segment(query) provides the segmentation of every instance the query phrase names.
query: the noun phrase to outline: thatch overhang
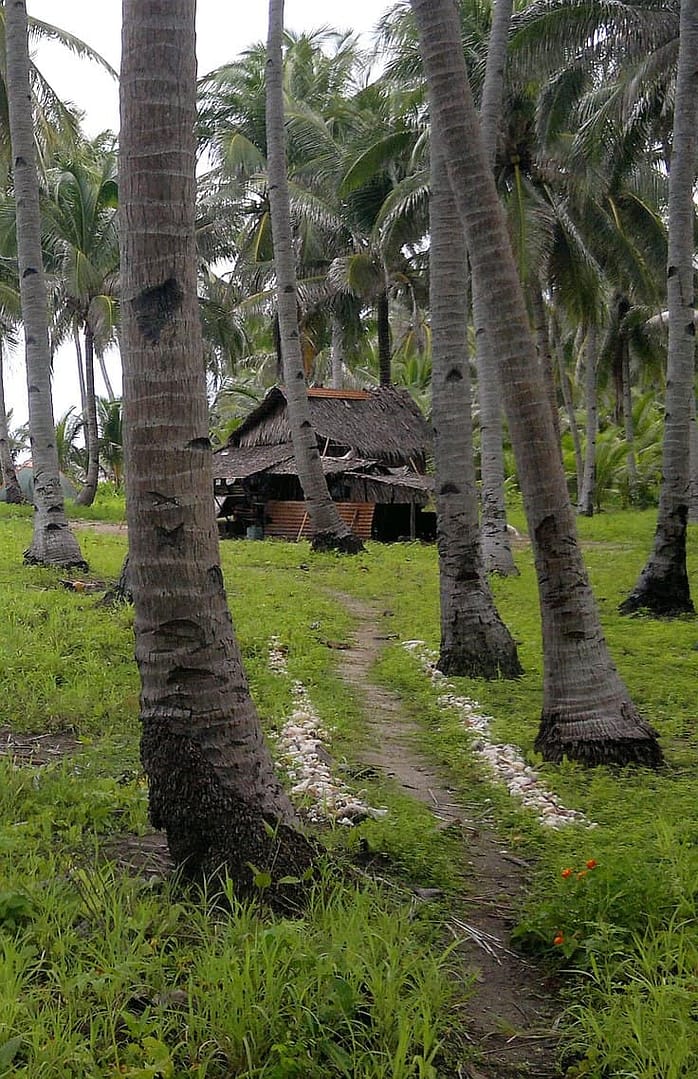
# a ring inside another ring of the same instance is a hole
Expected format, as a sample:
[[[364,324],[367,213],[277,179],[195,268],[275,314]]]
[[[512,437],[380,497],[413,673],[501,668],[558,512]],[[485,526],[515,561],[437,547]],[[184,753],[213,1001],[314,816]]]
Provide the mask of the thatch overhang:
[[[392,467],[409,464],[415,471],[424,472],[431,447],[431,431],[425,419],[406,390],[395,387],[383,387],[368,391],[333,390],[317,387],[308,391],[311,420],[322,456],[343,456],[350,451],[358,457],[379,462]],[[287,445],[291,439],[284,388],[274,387],[231,436],[229,447],[236,446],[242,448]]]
[[[213,453],[213,474],[214,482],[223,482],[229,484],[246,479],[290,459],[295,469],[295,460],[291,443],[271,446],[262,446],[236,447],[229,444]]]

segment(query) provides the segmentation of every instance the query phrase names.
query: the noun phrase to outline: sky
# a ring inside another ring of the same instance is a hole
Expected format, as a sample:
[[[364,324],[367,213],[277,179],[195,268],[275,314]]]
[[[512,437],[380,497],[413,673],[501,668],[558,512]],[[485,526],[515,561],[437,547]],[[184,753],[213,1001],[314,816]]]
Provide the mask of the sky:
[[[34,50],[35,61],[56,92],[65,100],[70,100],[85,112],[85,132],[92,137],[105,129],[118,130],[118,88],[116,82],[96,64],[78,60],[56,43],[46,43]],[[266,39],[267,3],[263,0],[229,3],[222,0],[197,0],[197,56],[200,76],[230,60],[251,44]],[[26,0],[29,16],[48,22],[78,36],[97,51],[118,71],[120,56],[121,0]],[[330,4],[325,0],[286,0],[285,24],[291,31],[308,31],[329,24],[338,29],[368,34],[387,5],[379,0],[353,0],[345,5]],[[56,358],[54,378],[54,412],[57,419],[71,406],[79,404],[79,392],[73,346],[61,350]],[[13,426],[25,422],[27,414],[23,359],[19,351],[9,357],[6,385],[7,406],[13,409]],[[120,381],[118,355],[108,359],[110,374],[118,392]],[[104,388],[97,370],[97,393],[104,394]]]

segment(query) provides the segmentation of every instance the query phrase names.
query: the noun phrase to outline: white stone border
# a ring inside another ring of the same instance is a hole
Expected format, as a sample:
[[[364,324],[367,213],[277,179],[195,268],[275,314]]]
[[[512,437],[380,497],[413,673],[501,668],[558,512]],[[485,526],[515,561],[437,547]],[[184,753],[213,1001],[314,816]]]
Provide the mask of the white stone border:
[[[460,716],[465,727],[473,733],[472,749],[486,764],[495,777],[505,784],[510,794],[519,799],[525,807],[534,810],[541,824],[555,828],[574,823],[594,827],[581,812],[564,807],[556,795],[547,789],[535,769],[526,763],[518,747],[510,744],[496,744],[491,739],[491,717],[484,714],[477,701],[457,695],[452,684],[436,667],[437,656],[421,640],[403,641],[403,646],[419,663],[432,682],[440,691],[437,700],[440,707],[456,711]]]
[[[293,681],[292,688],[294,706],[291,714],[282,727],[276,742],[279,757],[293,784],[290,792],[292,797],[302,799],[304,815],[313,822],[333,821],[339,825],[352,826],[367,818],[379,819],[385,816],[389,810],[373,808],[362,801],[361,796],[350,791],[332,773],[332,760],[323,743],[327,738],[327,733],[314,709],[306,689],[300,681]],[[287,652],[278,637],[271,637],[269,644],[269,669],[280,676],[288,676]]]

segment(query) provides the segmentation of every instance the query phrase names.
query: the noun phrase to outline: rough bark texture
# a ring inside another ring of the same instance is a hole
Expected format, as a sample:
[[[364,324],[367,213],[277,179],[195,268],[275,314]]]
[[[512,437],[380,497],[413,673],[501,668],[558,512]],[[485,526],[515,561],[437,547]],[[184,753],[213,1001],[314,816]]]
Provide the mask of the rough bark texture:
[[[10,0],[5,3],[6,81],[11,133],[20,291],[25,338],[29,425],[34,478],[34,523],[32,544],[25,554],[26,562],[65,567],[87,568],[77,541],[70,529],[65,513],[56,446],[50,380],[50,360],[48,330],[48,308],[42,261],[40,226],[39,189],[36,164],[30,91],[26,0]]]
[[[7,416],[4,389],[4,358],[2,345],[0,341],[0,468],[5,489],[6,502],[13,504],[22,504],[25,500],[16,474],[10,446]]]
[[[130,578],[135,608],[136,655],[141,679],[142,761],[149,781],[151,818],[155,827],[165,829],[172,856],[186,877],[195,879],[230,874],[240,895],[255,892],[253,867],[271,872],[275,881],[285,874],[297,875],[313,862],[313,846],[296,830],[292,808],[278,781],[247,684],[223,586],[214,511],[204,363],[196,288],[195,199],[195,85],[194,22],[195,0],[124,0],[121,87],[120,193],[124,385]],[[284,887],[274,883],[269,891],[282,898]]]
[[[587,335],[585,354],[585,374],[584,379],[586,422],[583,476],[578,498],[578,513],[591,517],[594,512],[596,485],[596,447],[598,428],[597,371],[598,364],[597,345],[597,334],[594,326],[590,326]]]
[[[432,123],[442,141],[452,188],[464,227],[471,261],[488,287],[482,290],[500,368],[501,384],[518,466],[537,572],[543,626],[544,692],[541,727],[536,745],[547,759],[558,760],[565,754],[589,763],[640,761],[654,765],[662,761],[654,730],[640,718],[613,664],[606,645],[575,532],[575,523],[551,417],[549,403],[541,378],[503,214],[481,140],[465,68],[457,7],[452,0],[412,0],[429,88]]]
[[[577,501],[581,493],[584,469],[581,442],[574,404],[571,382],[566,368],[564,350],[553,329],[554,341],[554,350],[558,366],[558,375],[570,432],[572,439],[574,450]]]
[[[515,643],[498,614],[485,572],[480,536],[477,493],[472,440],[471,394],[467,332],[467,254],[461,222],[458,216],[437,137],[432,132],[431,147],[430,252],[430,299],[432,342],[432,414],[434,429],[435,484],[437,508],[441,627],[439,667],[444,673],[475,677],[518,677],[522,672]]]
[[[378,297],[376,305],[377,331],[379,367],[379,382],[382,387],[391,385],[392,376],[391,367],[391,335],[389,315],[389,299],[387,290],[383,290]]]
[[[99,443],[96,402],[94,371],[94,337],[91,327],[86,322],[85,331],[85,396],[84,427],[86,435],[86,444],[88,456],[88,466],[84,485],[76,500],[78,504],[88,506],[92,505],[97,491],[99,472]]]
[[[497,364],[488,336],[478,275],[475,270],[472,274],[473,318],[476,337],[476,359],[480,412],[482,539],[485,566],[488,572],[504,576],[517,575],[518,571],[514,561],[506,515],[501,392]],[[480,115],[480,127],[485,152],[490,168],[494,167],[497,140],[501,123],[504,76],[507,52],[508,33],[512,9],[512,0],[494,0]]]
[[[658,616],[673,616],[694,612],[686,564],[686,535],[689,510],[690,473],[690,422],[695,373],[695,341],[693,259],[694,254],[693,227],[694,210],[693,191],[696,174],[698,137],[698,0],[682,0],[680,11],[679,59],[674,108],[674,124],[669,189],[669,222],[667,280],[669,331],[661,489],[657,524],[652,551],[632,592],[619,608],[622,614],[644,609]]]
[[[279,332],[290,429],[299,478],[314,531],[313,545],[314,549],[334,549],[347,553],[355,553],[363,549],[362,542],[341,519],[336,506],[330,497],[314,430],[311,423],[298,323],[297,289],[286,163],[283,87],[283,0],[270,0],[266,72],[266,113],[268,188],[273,239]]]

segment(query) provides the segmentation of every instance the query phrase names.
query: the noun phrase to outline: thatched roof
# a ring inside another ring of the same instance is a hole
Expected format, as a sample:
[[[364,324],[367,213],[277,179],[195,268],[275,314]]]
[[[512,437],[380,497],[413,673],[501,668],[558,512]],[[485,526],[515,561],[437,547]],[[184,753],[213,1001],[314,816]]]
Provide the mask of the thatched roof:
[[[428,424],[407,391],[396,387],[382,387],[371,391],[346,391],[315,388],[308,391],[311,421],[318,437],[318,445],[323,456],[333,447],[346,448],[359,457],[392,466],[411,464],[422,471],[431,446],[431,432]],[[275,387],[268,392],[264,399],[232,434],[228,446],[244,448],[289,445],[291,439],[285,394],[282,388]]]
[[[289,460],[294,463],[293,447],[288,444],[270,446],[234,447],[229,444],[213,454],[213,472],[214,480],[224,480],[230,483],[236,480],[242,480],[266,470],[276,465]]]

